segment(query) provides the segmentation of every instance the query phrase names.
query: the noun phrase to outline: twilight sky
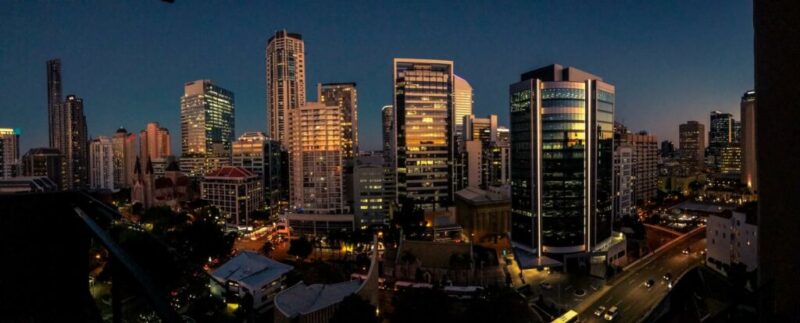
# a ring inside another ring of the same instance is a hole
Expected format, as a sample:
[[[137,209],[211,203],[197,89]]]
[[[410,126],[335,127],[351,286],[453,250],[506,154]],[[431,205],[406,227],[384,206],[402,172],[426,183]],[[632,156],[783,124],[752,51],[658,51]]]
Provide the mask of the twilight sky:
[[[253,130],[266,131],[264,56],[266,41],[278,28],[302,34],[306,45],[307,91],[309,100],[316,100],[317,82],[358,82],[361,150],[380,149],[380,107],[392,102],[392,57],[453,59],[456,73],[468,80],[475,90],[475,115],[499,114],[502,125],[508,123],[508,87],[525,71],[553,63],[577,67],[600,76],[617,87],[616,119],[635,131],[644,129],[677,143],[677,124],[694,119],[707,125],[710,110],[730,111],[738,118],[740,96],[753,87],[752,1],[572,1],[220,1],[208,2],[177,0],[173,5],[155,0],[124,1],[20,1],[0,1],[0,127],[22,128],[21,154],[30,148],[47,145],[46,79],[45,60],[58,57],[62,60],[64,93],[83,97],[91,136],[111,135],[119,125],[137,133],[148,121],[156,121],[171,130],[175,155],[180,153],[179,101],[185,81],[208,79],[236,93],[236,135]]]

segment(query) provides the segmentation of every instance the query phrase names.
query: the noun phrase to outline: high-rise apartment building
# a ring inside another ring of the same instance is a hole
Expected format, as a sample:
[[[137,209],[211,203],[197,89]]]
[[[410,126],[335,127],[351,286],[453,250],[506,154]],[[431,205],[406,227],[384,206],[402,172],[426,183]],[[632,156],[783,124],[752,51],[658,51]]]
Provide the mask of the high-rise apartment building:
[[[613,207],[615,216],[618,220],[626,216],[633,216],[634,212],[633,181],[634,177],[633,168],[633,161],[634,149],[629,142],[615,142],[614,159],[614,189],[615,187]]]
[[[30,177],[38,177],[45,176],[51,179],[59,188],[63,188],[62,181],[65,177],[65,161],[63,156],[60,151],[54,148],[32,148],[22,158],[22,170],[23,176]]]
[[[99,136],[91,141],[89,146],[90,160],[89,166],[90,176],[90,183],[89,187],[93,189],[103,189],[114,190],[114,161],[113,142],[111,138],[104,136]]]
[[[286,177],[286,173],[289,169],[285,169],[281,162],[283,151],[279,142],[270,139],[263,132],[246,132],[233,142],[232,155],[232,165],[236,167],[241,167],[259,176],[262,182],[262,189],[264,193],[264,202],[270,214],[275,216],[280,210],[280,203],[281,197],[286,195],[283,191],[289,189],[283,186],[282,179]]]
[[[679,125],[679,152],[681,164],[688,170],[700,170],[704,168],[705,158],[704,160],[705,148],[705,129],[704,125],[696,121],[688,121],[686,123]]]
[[[153,160],[165,158],[172,155],[170,134],[168,129],[160,126],[157,122],[149,122],[146,126],[140,133],[139,137],[140,149],[140,155],[143,160],[149,159]]]
[[[407,201],[425,209],[452,204],[454,191],[453,159],[455,146],[453,142],[454,120],[454,85],[453,62],[442,60],[395,58],[393,62],[394,68],[393,78],[395,117],[396,146],[395,161],[396,166],[398,199],[400,202]]]
[[[625,132],[621,134],[620,141],[630,144],[633,149],[632,160],[633,182],[633,203],[640,204],[646,203],[656,197],[658,182],[658,153],[659,149],[657,139],[655,135],[651,135],[644,131],[636,133]]]
[[[388,216],[391,216],[391,209],[397,199],[396,183],[397,175],[395,168],[396,165],[394,156],[396,152],[395,144],[396,136],[394,120],[394,107],[391,105],[386,105],[381,108],[382,124],[382,135],[384,166],[384,178],[383,187],[384,195],[383,204]]]
[[[89,183],[89,177],[88,164],[89,160],[88,145],[88,130],[84,113],[83,100],[74,95],[68,95],[64,101],[58,105],[56,110],[62,121],[61,133],[57,136],[62,140],[56,148],[65,156],[65,175],[62,185],[64,190],[75,189],[83,189],[88,187]]]
[[[675,152],[675,148],[673,143],[669,140],[665,140],[661,142],[660,149],[660,156],[663,158],[670,158],[674,157]]]
[[[455,126],[455,131],[456,135],[460,134],[463,131],[464,117],[473,114],[473,106],[474,102],[473,97],[473,90],[470,84],[464,79],[454,74],[454,98],[453,102],[454,108],[454,114],[453,118]]]
[[[358,154],[358,97],[356,87],[356,83],[326,83],[324,84],[318,84],[318,98],[319,102],[328,106],[337,106],[342,112],[342,120],[341,124],[342,132],[343,171],[344,194],[348,205],[352,210],[354,197],[353,186],[353,177],[354,159]]]
[[[350,212],[345,193],[345,186],[343,176],[343,171],[345,160],[342,144],[344,131],[342,125],[344,117],[341,109],[337,106],[330,106],[316,102],[309,102],[293,110],[291,114],[289,156],[290,208],[299,213],[332,214],[341,214]]]
[[[5,128],[0,128],[0,179],[9,178],[19,176],[21,172],[19,168],[19,160],[20,156],[19,151],[19,137],[21,132],[19,129]]]
[[[276,32],[267,42],[265,59],[266,63],[267,122],[269,130],[269,136],[273,139],[278,141],[285,147],[289,147],[289,131],[288,126],[291,111],[305,104],[306,99],[304,43],[301,35],[283,30]]]
[[[615,87],[599,77],[574,68],[551,65],[522,74],[519,82],[510,86],[512,220],[511,241],[515,246],[532,253],[539,259],[547,255],[586,252],[595,250],[611,237],[613,214],[613,120],[615,101]]]
[[[497,119],[497,115],[490,115],[485,118],[478,118],[473,115],[468,115],[462,119],[464,143],[476,140],[480,142],[480,186],[499,186],[507,183],[508,179],[508,164],[509,150],[508,141],[501,140],[499,133],[500,133]]]
[[[185,83],[184,94],[181,98],[181,141],[182,155],[180,163],[180,169],[190,177],[198,177],[211,170],[230,164],[231,144],[234,140],[234,93],[213,83],[209,80],[199,80]]]
[[[49,147],[61,150],[63,131],[63,117],[60,113],[58,107],[61,103],[63,99],[61,79],[61,64],[60,59],[47,60],[47,96],[48,120],[49,142]]]
[[[754,192],[758,191],[757,169],[756,165],[755,126],[755,110],[756,96],[755,91],[751,90],[744,93],[742,97],[740,106],[741,110],[740,114],[741,118],[741,136],[740,141],[742,166],[741,171],[741,182],[746,185],[748,189]]]
[[[114,169],[114,188],[129,188],[133,182],[133,171],[137,154],[136,147],[137,136],[134,134],[128,133],[125,128],[119,128],[112,138],[113,149],[114,159],[113,157]]]

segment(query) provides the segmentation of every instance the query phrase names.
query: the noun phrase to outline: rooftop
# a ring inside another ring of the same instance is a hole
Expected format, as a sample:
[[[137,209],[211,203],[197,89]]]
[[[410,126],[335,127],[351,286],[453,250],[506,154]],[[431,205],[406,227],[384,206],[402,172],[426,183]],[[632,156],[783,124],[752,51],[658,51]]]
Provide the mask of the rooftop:
[[[243,251],[215,270],[211,274],[215,279],[221,282],[230,281],[235,281],[250,286],[260,286],[265,282],[269,282],[279,278],[293,269],[292,266],[278,262],[252,251]]]
[[[361,285],[361,281],[356,280],[332,284],[319,284],[307,285],[303,282],[298,283],[291,287],[279,293],[275,298],[275,303],[276,309],[280,310],[285,316],[291,318],[301,314],[305,314],[312,313],[338,303],[348,296],[357,292]]]
[[[482,204],[503,203],[510,203],[510,200],[501,194],[495,192],[484,190],[478,188],[472,187],[468,187],[455,193],[456,197],[464,200],[470,202],[470,204],[478,205]]]
[[[248,170],[241,167],[231,166],[224,166],[214,170],[206,174],[205,177],[216,177],[239,178],[252,177],[257,176]]]

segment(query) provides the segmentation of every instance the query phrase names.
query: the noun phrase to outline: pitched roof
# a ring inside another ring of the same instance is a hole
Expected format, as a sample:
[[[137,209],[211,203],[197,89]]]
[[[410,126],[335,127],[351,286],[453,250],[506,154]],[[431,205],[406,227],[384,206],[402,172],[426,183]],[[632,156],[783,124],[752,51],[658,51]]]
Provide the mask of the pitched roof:
[[[341,302],[346,297],[356,292],[361,285],[361,281],[355,280],[332,284],[319,284],[307,285],[302,281],[289,288],[279,293],[275,298],[275,302],[276,308],[282,312],[287,317],[292,318],[298,315],[303,315],[315,312]]]
[[[213,170],[206,174],[205,177],[219,177],[240,178],[256,176],[255,174],[241,167],[231,166],[223,166],[223,167]]]
[[[293,269],[291,265],[284,264],[271,259],[252,251],[243,251],[218,268],[214,270],[211,274],[215,279],[221,282],[231,281],[235,281],[253,288],[261,287],[265,283],[273,281],[279,278]]]

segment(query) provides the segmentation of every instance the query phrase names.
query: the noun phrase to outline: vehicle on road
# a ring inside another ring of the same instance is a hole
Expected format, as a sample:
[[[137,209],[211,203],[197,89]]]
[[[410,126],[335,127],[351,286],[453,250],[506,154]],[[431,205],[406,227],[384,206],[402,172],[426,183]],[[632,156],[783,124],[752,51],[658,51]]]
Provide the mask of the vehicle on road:
[[[691,252],[690,248],[686,248],[682,250],[682,252],[685,256],[686,255],[690,254],[690,250]]]
[[[664,280],[669,282],[670,280],[671,282],[672,275],[671,277],[671,273],[665,273],[663,276],[663,278]]]
[[[540,288],[544,290],[551,290],[552,288],[552,284],[545,282],[539,284]]]
[[[619,311],[617,306],[612,306],[604,315],[604,319],[608,321],[611,321],[615,319],[618,315]]]
[[[606,311],[606,307],[604,306],[599,306],[593,313],[594,315],[598,317],[602,317],[603,315]]]
[[[650,279],[645,282],[645,286],[648,288],[651,288],[655,283],[653,279]]]
[[[552,323],[571,323],[578,322],[578,314],[575,310],[570,310],[566,312],[566,313],[552,321]]]

